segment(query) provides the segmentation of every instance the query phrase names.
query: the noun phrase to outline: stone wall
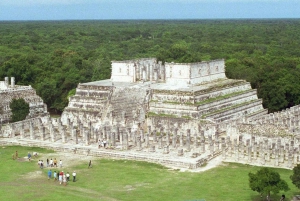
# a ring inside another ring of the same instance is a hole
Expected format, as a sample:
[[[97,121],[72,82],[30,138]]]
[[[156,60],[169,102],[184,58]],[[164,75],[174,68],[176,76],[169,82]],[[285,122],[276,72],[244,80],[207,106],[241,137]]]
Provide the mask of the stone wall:
[[[2,122],[8,122],[12,114],[9,106],[10,102],[14,99],[18,99],[23,98],[29,105],[29,113],[27,117],[28,118],[33,118],[35,117],[48,115],[47,108],[48,107],[44,104],[42,99],[36,93],[35,89],[34,89],[30,86],[24,86],[14,85],[14,79],[12,79],[12,85],[10,85],[4,84],[8,87],[4,89],[0,89],[0,108],[2,108],[3,112],[4,113],[0,114],[0,118]],[[5,81],[6,84],[8,81]]]

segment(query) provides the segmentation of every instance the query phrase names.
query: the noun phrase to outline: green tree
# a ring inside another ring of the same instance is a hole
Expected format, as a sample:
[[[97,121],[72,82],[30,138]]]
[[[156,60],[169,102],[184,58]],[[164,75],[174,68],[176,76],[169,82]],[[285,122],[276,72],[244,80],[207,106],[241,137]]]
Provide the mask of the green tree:
[[[280,174],[274,171],[269,168],[263,168],[259,170],[255,174],[250,172],[248,175],[249,175],[249,182],[250,188],[254,191],[256,191],[262,195],[262,194],[266,194],[267,195],[269,200],[270,200],[270,193],[272,192],[275,194],[282,190],[285,191],[289,190],[289,188],[286,182],[280,178]]]
[[[12,113],[11,120],[11,122],[15,122],[24,120],[29,113],[29,104],[25,102],[26,101],[22,98],[18,99],[13,99],[10,104],[10,108]]]
[[[300,189],[300,164],[297,164],[297,166],[293,168],[293,173],[290,177],[290,180],[291,178],[293,184],[298,188]]]

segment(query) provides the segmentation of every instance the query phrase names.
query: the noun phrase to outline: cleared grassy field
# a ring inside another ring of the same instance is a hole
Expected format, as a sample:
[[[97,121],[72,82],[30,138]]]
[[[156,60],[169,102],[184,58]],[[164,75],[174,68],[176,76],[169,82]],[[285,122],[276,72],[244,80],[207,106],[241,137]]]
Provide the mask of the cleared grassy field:
[[[185,201],[189,200],[224,201],[245,201],[250,200],[257,201],[264,200],[258,194],[249,188],[248,173],[257,171],[259,167],[230,163],[225,163],[221,166],[201,173],[181,172],[174,170],[170,170],[159,165],[150,163],[120,160],[113,160],[103,159],[93,160],[93,168],[87,169],[87,163],[79,163],[78,165],[64,169],[64,172],[76,170],[77,174],[77,182],[71,182],[66,186],[59,185],[59,183],[47,179],[47,168],[40,170],[37,165],[38,157],[31,162],[29,162],[24,158],[28,152],[36,151],[40,153],[53,153],[53,151],[38,148],[28,147],[23,147],[9,146],[0,148],[0,187],[0,200],[70,200],[74,201],[91,200],[122,200],[126,201],[139,200]],[[293,172],[289,170],[275,169],[280,173],[281,177],[287,181],[291,190],[284,193],[287,197],[287,200],[291,200],[293,194],[300,194],[300,191],[290,181],[289,177]],[[12,160],[12,155],[17,149],[20,156],[19,160]],[[272,195],[272,200],[279,200],[281,195],[276,196]],[[60,169],[57,168],[52,171]]]

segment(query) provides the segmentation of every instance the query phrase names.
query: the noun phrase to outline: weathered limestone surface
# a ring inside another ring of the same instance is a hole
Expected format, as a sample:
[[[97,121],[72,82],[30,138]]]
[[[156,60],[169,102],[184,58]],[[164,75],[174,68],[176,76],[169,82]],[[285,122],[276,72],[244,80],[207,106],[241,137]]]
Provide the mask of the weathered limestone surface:
[[[299,162],[300,134],[299,122],[300,112],[300,106],[296,106],[278,113],[268,114],[257,97],[256,90],[253,90],[248,82],[241,80],[232,80],[225,77],[224,60],[220,60],[190,64],[162,63],[150,58],[130,61],[112,62],[112,79],[80,84],[76,88],[76,93],[70,100],[61,117],[56,119],[42,116],[15,123],[2,126],[0,135],[11,142],[33,144],[39,144],[46,147],[49,143],[57,150],[70,148],[74,153],[117,158],[121,158],[154,162],[174,167],[183,167],[193,169],[201,167],[216,157],[220,157],[222,161],[232,161],[249,164],[287,168],[291,168]],[[0,86],[7,87],[6,80]],[[103,143],[105,147],[98,147]]]

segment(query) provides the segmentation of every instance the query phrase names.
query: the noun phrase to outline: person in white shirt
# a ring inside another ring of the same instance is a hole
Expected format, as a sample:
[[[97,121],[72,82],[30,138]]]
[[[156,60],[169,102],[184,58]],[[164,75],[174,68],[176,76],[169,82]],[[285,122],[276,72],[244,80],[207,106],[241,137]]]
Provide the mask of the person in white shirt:
[[[75,170],[72,174],[73,178],[73,182],[77,181],[76,180],[76,173]]]
[[[51,157],[50,162],[50,167],[53,167],[53,161]]]
[[[69,182],[70,176],[69,172],[67,172],[66,176],[67,182]]]
[[[62,161],[60,159],[59,164],[60,168],[62,168]]]

